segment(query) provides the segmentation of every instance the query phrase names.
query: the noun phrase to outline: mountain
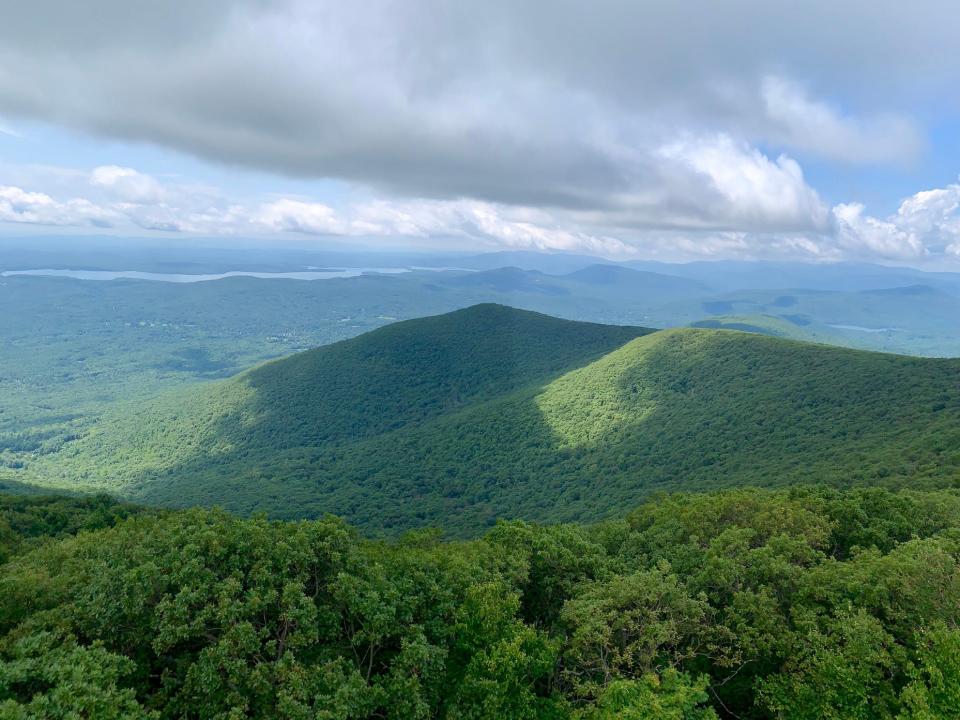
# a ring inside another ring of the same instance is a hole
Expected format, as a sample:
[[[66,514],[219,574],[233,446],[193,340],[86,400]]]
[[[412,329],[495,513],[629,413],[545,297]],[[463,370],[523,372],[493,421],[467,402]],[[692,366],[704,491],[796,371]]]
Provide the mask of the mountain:
[[[688,298],[701,297],[710,293],[711,289],[703,283],[685,278],[660,273],[635,270],[623,266],[603,264],[595,264],[567,274],[563,278],[584,285],[592,286],[593,290],[609,291],[614,290],[621,292],[625,298],[635,299],[642,298],[649,302],[655,300],[662,303],[679,298]]]
[[[946,293],[928,285],[917,284],[900,287],[890,288],[883,288],[861,291],[861,294],[892,297],[915,297],[919,296],[930,297],[944,296]]]
[[[659,331],[571,322],[499,306],[483,305],[441,316],[393,324],[357,338],[271,362],[231,379],[166,395],[154,402],[118,409],[81,438],[11,474],[11,479],[58,487],[109,489],[146,503],[167,505],[218,504],[239,512],[264,511],[279,517],[314,517],[331,511],[372,532],[393,533],[411,527],[437,524],[459,535],[473,535],[500,516],[538,520],[591,520],[613,515],[658,490],[698,490],[747,484],[776,485],[798,482],[903,486],[952,486],[960,479],[960,361],[911,358],[823,346],[737,332],[697,329]]]
[[[722,327],[732,329],[758,328],[775,335],[857,348],[908,354],[936,356],[960,356],[960,297],[927,285],[909,285],[902,287],[867,290],[852,292],[798,290],[767,290],[737,291],[673,304],[670,308],[674,322],[688,317],[687,324],[701,327]],[[663,317],[654,317],[652,324],[662,324]]]
[[[492,270],[507,266],[553,274],[564,274],[591,265],[605,262],[601,257],[567,253],[555,253],[528,251],[499,251],[471,256],[442,259],[437,261],[442,265],[479,270]]]
[[[658,273],[640,271],[617,265],[593,264],[570,273],[553,275],[536,270],[528,270],[517,267],[505,267],[473,272],[449,272],[436,275],[430,281],[447,287],[515,294],[518,300],[528,300],[523,294],[551,296],[552,307],[564,310],[601,303],[597,310],[603,307],[642,307],[657,306],[681,299],[692,301],[711,294],[710,288],[696,281]]]
[[[853,292],[864,290],[891,288],[920,284],[928,284],[956,295],[960,294],[960,273],[940,272],[927,272],[907,267],[894,267],[863,263],[821,263],[742,261],[702,261],[686,263],[667,263],[647,261],[630,261],[625,264],[635,269],[657,272],[692,279],[722,290],[751,289],[799,289]]]
[[[464,288],[479,288],[508,293],[518,292],[535,293],[549,295],[569,295],[569,290],[558,283],[556,278],[534,270],[525,270],[515,267],[503,267],[495,269],[454,275],[439,280],[450,286]]]

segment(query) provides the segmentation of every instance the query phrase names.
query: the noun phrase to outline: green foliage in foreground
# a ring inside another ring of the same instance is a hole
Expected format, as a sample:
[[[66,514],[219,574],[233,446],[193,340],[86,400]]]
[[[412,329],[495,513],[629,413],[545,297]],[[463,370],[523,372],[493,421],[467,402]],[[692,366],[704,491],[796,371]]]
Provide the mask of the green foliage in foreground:
[[[364,540],[337,518],[292,523],[199,510],[140,516],[21,552],[0,570],[0,718],[362,718],[715,720],[720,717],[806,719],[921,720],[958,717],[960,691],[960,496],[952,492],[841,491],[809,487],[778,491],[740,490],[712,494],[664,496],[619,520],[591,526],[500,523],[478,541],[444,542],[425,530],[390,543]]]
[[[146,511],[140,507],[119,502],[105,495],[70,498],[59,496],[0,496],[0,563],[6,562],[10,557],[45,540],[73,535],[81,531],[96,530],[113,526],[121,520]]]
[[[118,413],[64,451],[32,463],[17,477],[53,487],[108,489],[138,501],[161,505],[222,505],[238,513],[262,511],[279,518],[319,517],[330,511],[372,533],[396,534],[412,527],[440,526],[461,536],[478,535],[502,517],[547,522],[596,521],[642,502],[651,492],[814,482],[924,488],[956,486],[960,476],[960,361],[882,355],[727,331],[685,329],[644,334],[640,329],[574,323],[497,306],[480,306],[448,315],[400,323],[353,340],[273,362],[231,380]]]

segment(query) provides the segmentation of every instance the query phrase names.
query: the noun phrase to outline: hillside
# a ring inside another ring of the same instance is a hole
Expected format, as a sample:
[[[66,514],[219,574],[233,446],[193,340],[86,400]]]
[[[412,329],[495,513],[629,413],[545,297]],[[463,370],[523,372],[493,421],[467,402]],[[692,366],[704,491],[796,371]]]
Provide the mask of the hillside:
[[[36,461],[11,478],[49,486],[111,489],[143,502],[167,505],[219,504],[241,513],[262,510],[279,517],[315,517],[331,511],[370,531],[391,533],[411,527],[438,524],[457,534],[475,534],[500,516],[557,521],[597,519],[615,514],[657,490],[717,488],[744,484],[777,485],[796,482],[829,482],[837,485],[950,486],[960,479],[960,361],[910,358],[842,349],[729,331],[689,329],[656,332],[569,322],[498,306],[479,306],[447,315],[391,325],[358,338],[263,365],[236,378],[118,412],[63,451]]]

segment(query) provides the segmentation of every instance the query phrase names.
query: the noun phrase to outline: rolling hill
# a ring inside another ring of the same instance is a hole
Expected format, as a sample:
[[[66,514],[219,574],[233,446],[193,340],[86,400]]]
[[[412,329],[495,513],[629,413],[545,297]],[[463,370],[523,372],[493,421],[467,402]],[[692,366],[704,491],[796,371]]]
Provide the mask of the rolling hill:
[[[608,294],[620,293],[623,298],[643,299],[649,302],[655,300],[661,303],[681,299],[698,298],[710,294],[711,290],[707,285],[688,279],[660,273],[635,270],[623,266],[604,264],[595,264],[562,276],[566,280],[589,286],[595,291],[600,291]]]
[[[558,283],[555,277],[533,270],[529,271],[514,267],[505,267],[492,270],[487,270],[468,273],[453,273],[443,283],[452,287],[476,289],[485,289],[503,293],[529,293],[549,295],[570,295],[569,289]]]
[[[604,264],[593,264],[570,273],[554,275],[535,270],[525,270],[518,267],[504,267],[473,272],[449,272],[435,275],[433,279],[436,283],[447,287],[508,293],[520,300],[525,295],[544,295],[562,299],[572,299],[574,303],[588,301],[609,303],[613,306],[655,306],[679,300],[694,301],[712,293],[709,287],[696,281],[661,273],[640,271],[618,265]],[[560,300],[555,307],[564,307]]]
[[[423,525],[441,526],[456,534],[475,534],[501,516],[555,521],[592,520],[616,514],[658,490],[699,490],[748,484],[773,486],[799,482],[932,487],[960,485],[960,361],[912,358],[836,348],[726,330],[686,329],[659,331],[571,322],[495,305],[481,305],[445,315],[394,324],[359,337],[262,365],[234,378],[164,395],[154,402],[117,408],[78,440],[1,478],[51,487],[110,490],[145,503],[165,505],[219,504],[238,512],[264,511],[285,518],[340,514],[370,532],[390,534]]]

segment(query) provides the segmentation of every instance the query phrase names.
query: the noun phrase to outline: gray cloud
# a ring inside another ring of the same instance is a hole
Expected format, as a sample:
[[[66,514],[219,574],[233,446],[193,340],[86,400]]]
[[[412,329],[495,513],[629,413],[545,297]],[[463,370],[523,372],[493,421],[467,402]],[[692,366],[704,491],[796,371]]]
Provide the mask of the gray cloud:
[[[624,0],[518,2],[507,0],[333,2],[229,0],[121,0],[1,2],[0,10],[0,113],[42,119],[114,138],[154,143],[217,162],[304,177],[334,177],[374,187],[392,195],[562,208],[597,226],[758,231],[823,231],[828,213],[790,159],[760,156],[752,148],[762,143],[839,162],[903,162],[921,151],[917,128],[899,108],[919,108],[951,87],[960,63],[953,51],[960,23],[952,1],[915,2],[908,13],[899,2],[813,0],[791,4],[740,0],[641,3]],[[821,98],[845,98],[842,109]]]

